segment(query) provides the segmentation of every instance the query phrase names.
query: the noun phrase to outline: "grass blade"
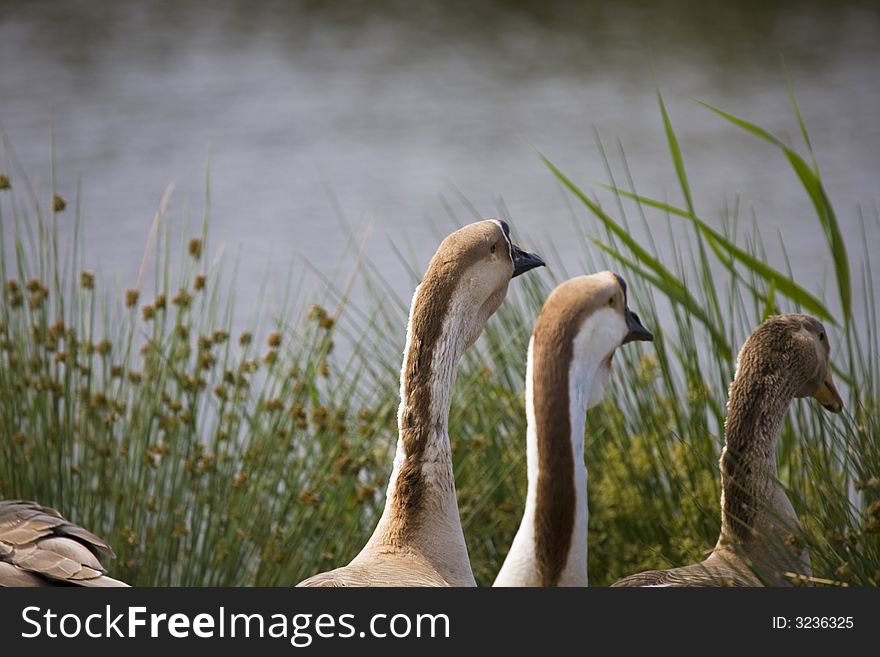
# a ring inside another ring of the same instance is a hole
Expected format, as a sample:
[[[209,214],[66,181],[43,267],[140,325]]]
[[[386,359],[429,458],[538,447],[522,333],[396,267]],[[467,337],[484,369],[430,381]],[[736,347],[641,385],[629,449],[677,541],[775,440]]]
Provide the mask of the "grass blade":
[[[816,170],[807,163],[799,154],[768,131],[752,123],[739,118],[702,101],[695,101],[700,105],[735,125],[782,150],[802,184],[813,204],[829,245],[835,269],[838,291],[844,318],[844,322],[847,326],[851,319],[851,280],[848,259],[845,246],[833,208],[829,200]]]
[[[822,319],[837,324],[836,319],[823,303],[814,295],[793,281],[790,277],[755,257],[728,239],[696,216],[685,210],[660,201],[602,183],[596,182],[594,184],[634,201],[665,212],[672,215],[684,218],[694,223],[705,236],[731,256],[758,274],[780,292],[807,310],[814,313]]]

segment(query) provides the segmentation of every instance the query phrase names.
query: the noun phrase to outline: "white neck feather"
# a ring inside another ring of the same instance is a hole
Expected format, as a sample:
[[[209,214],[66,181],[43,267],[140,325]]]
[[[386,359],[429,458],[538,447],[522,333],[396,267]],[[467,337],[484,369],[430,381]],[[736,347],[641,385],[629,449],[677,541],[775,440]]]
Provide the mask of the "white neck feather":
[[[583,359],[572,359],[568,380],[569,417],[573,458],[573,475],[575,490],[575,515],[567,561],[558,582],[558,586],[587,586],[587,540],[588,518],[587,489],[587,469],[584,462],[584,423],[596,371],[598,366]],[[542,586],[537,566],[535,533],[538,492],[539,468],[539,435],[535,416],[533,374],[533,344],[530,340],[528,353],[526,381],[527,445],[527,465],[528,487],[524,515],[509,552],[493,586]],[[553,394],[552,390],[541,394]]]
[[[448,418],[457,367],[467,343],[462,337],[463,329],[454,321],[462,312],[453,304],[443,321],[441,335],[434,348],[431,366],[430,391],[406,389],[404,373],[408,370],[413,336],[412,314],[409,319],[401,375],[401,401],[398,412],[398,425],[401,430],[405,410],[413,403],[412,396],[429,393],[431,401],[427,443],[420,457],[423,487],[422,521],[414,532],[410,532],[404,550],[414,550],[427,560],[448,583],[454,586],[476,586],[461,525],[454,481],[448,425]],[[388,547],[385,538],[399,520],[395,514],[398,476],[407,455],[402,431],[400,431],[383,513],[373,534],[361,554]],[[412,304],[419,292],[417,287]]]

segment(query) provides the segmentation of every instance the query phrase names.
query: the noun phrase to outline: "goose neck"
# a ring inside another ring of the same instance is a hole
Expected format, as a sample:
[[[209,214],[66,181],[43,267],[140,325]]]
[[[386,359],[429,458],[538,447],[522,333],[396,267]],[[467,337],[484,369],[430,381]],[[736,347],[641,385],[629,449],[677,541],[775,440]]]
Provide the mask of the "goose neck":
[[[401,400],[398,411],[398,438],[393,470],[388,488],[385,509],[374,536],[375,541],[382,545],[416,551],[429,560],[447,581],[462,584],[474,584],[461,525],[455,490],[448,427],[448,417],[457,366],[465,347],[454,319],[455,313],[435,313],[431,319],[419,314],[418,290],[408,326],[401,377]]]
[[[584,463],[584,424],[591,384],[595,368],[583,367],[572,362],[570,353],[548,351],[533,339],[529,347],[526,380],[527,441],[527,468],[528,486],[525,511],[521,525],[496,582],[500,585],[559,586],[564,585],[586,586],[587,582],[587,470]]]
[[[796,377],[792,372],[777,368],[755,366],[745,369],[741,368],[730,387],[727,419],[725,425],[725,445],[721,459],[722,491],[722,526],[721,537],[748,546],[756,535],[756,530],[779,528],[779,520],[797,522],[791,505],[777,481],[776,445],[785,414],[797,391]]]

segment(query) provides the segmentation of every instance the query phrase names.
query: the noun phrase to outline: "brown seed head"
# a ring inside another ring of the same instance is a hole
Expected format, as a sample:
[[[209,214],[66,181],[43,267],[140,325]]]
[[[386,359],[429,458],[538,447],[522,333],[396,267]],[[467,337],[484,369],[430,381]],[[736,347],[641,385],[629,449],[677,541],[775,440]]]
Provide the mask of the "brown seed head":
[[[139,297],[139,290],[135,289],[127,289],[125,296],[125,307],[130,308],[137,304]]]
[[[181,288],[172,300],[172,303],[177,306],[185,308],[191,305],[192,297],[185,289]]]

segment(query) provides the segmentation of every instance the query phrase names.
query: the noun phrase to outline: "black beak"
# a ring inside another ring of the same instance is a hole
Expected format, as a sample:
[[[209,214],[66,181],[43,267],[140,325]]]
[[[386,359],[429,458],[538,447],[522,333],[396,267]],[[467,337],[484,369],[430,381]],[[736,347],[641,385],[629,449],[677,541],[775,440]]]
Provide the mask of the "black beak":
[[[546,264],[541,257],[536,254],[524,251],[515,244],[511,244],[514,270],[511,279],[532,269]]]
[[[651,332],[643,326],[637,314],[633,312],[627,307],[625,310],[625,318],[628,330],[627,334],[623,340],[622,345],[632,341],[653,341],[653,336]]]

